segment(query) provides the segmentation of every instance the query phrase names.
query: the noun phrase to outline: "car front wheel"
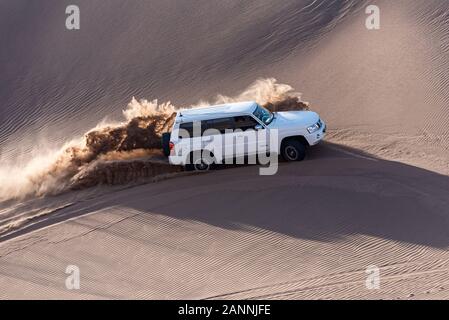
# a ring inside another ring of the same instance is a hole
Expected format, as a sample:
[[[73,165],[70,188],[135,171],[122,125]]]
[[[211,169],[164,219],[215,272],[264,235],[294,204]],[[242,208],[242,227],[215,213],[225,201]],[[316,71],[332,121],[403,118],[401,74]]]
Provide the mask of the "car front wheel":
[[[289,140],[284,143],[283,142],[281,153],[283,158],[287,161],[300,161],[304,160],[306,153],[306,149],[304,145],[300,142],[296,140]]]

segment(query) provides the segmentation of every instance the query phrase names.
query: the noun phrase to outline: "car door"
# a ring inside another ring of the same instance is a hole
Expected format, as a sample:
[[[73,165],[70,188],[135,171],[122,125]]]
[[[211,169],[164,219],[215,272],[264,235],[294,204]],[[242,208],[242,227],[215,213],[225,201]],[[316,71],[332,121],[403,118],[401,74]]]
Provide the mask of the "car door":
[[[259,123],[256,119],[249,115],[240,116],[234,117],[235,127],[237,139],[237,144],[239,148],[244,150],[245,155],[254,155],[258,153],[266,151],[267,147],[266,139],[264,139],[265,127]]]
[[[234,121],[236,141],[236,155],[239,157],[246,155],[256,154],[257,150],[257,140],[255,128],[258,123],[255,119],[247,115],[243,115],[234,117]]]
[[[180,156],[188,158],[187,157],[192,151],[201,150],[203,144],[201,135],[204,131],[204,122],[198,121],[191,122],[185,122],[180,124],[178,134],[178,145],[181,150]]]
[[[206,130],[203,139],[207,140],[209,144],[213,149],[209,148],[213,153],[215,157],[218,162],[223,162],[223,159],[232,159],[234,153],[235,135],[233,131],[234,127],[234,122],[232,117],[224,117],[222,118],[210,119],[205,122]]]

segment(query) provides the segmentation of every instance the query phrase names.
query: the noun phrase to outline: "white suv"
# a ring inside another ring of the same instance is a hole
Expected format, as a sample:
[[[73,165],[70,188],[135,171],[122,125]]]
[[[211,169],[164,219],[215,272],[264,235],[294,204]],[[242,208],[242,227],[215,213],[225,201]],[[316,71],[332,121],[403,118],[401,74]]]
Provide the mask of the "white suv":
[[[204,171],[214,164],[230,163],[229,159],[233,160],[254,155],[269,154],[281,155],[286,161],[299,161],[304,159],[307,147],[315,145],[324,138],[326,126],[317,113],[309,111],[292,111],[272,113],[255,102],[241,102],[212,106],[204,108],[187,109],[178,112],[170,135],[163,137],[164,150],[169,157],[169,162],[174,165],[182,165]]]

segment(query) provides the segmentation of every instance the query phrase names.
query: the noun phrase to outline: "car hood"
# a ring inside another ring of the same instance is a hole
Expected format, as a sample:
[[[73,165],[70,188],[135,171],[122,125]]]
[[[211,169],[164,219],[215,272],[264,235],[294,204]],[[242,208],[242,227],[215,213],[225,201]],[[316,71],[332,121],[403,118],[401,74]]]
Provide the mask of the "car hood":
[[[275,118],[269,127],[281,128],[286,127],[299,127],[306,128],[311,125],[319,121],[319,116],[317,113],[310,111],[287,111],[285,112],[279,112],[275,113]]]

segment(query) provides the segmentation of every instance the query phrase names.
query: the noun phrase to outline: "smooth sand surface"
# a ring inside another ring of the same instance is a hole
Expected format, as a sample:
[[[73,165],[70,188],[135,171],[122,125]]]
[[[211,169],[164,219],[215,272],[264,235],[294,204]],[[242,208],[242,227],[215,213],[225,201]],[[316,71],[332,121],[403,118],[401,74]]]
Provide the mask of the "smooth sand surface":
[[[210,173],[164,181],[101,195],[78,202],[51,215],[36,225],[3,241],[0,248],[0,281],[2,298],[268,298],[400,298],[448,298],[449,219],[447,215],[449,178],[429,171],[398,163],[367,157],[333,145],[327,144],[317,147],[306,162],[295,164],[283,163],[276,176],[259,176],[255,166],[222,170]],[[81,270],[81,290],[68,291],[65,287],[65,267],[76,264]],[[380,268],[381,281],[379,290],[366,290],[366,267],[374,265]]]
[[[258,78],[273,77],[294,87],[329,124],[328,142],[313,149],[303,163],[283,163],[277,176],[259,176],[257,166],[227,169],[201,175],[172,178],[149,184],[93,188],[34,199],[0,201],[0,226],[8,225],[12,229],[0,230],[0,298],[264,298],[295,299],[344,298],[429,299],[448,298],[449,191],[449,13],[446,0],[390,0],[369,1],[381,8],[381,30],[370,31],[365,28],[365,1],[266,0],[185,2],[172,0],[124,1],[79,0],[82,30],[70,32],[64,28],[66,1],[0,1],[0,179],[13,178],[8,173],[76,138],[105,119],[116,120],[132,97],[172,101],[178,108],[213,99],[217,94],[236,95]],[[70,291],[65,288],[67,264],[81,267],[81,290]],[[365,285],[369,265],[380,267],[380,290],[368,290]]]

